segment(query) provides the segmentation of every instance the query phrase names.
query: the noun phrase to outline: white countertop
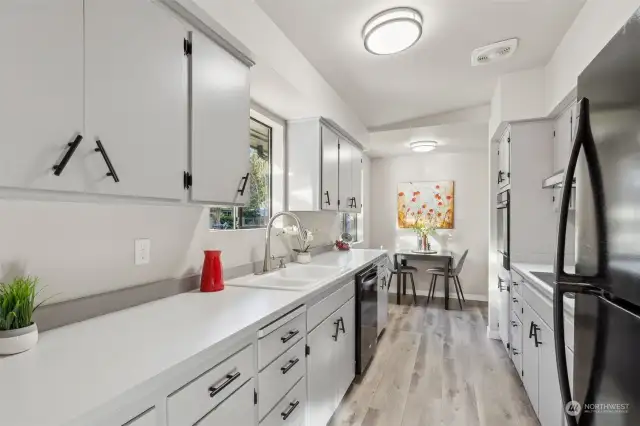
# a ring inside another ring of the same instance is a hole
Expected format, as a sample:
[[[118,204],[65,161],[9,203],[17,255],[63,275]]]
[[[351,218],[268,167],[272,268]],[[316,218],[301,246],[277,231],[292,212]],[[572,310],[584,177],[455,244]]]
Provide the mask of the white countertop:
[[[554,273],[554,266],[547,264],[533,264],[516,262],[511,264],[511,267],[519,273],[530,283],[536,286],[537,290],[553,302],[554,291],[554,287],[550,285],[534,275],[532,272],[543,272]],[[572,317],[574,312],[575,300],[564,296],[564,308]],[[566,267],[567,272],[572,273],[574,272],[574,267]]]
[[[124,393],[145,383],[164,372],[207,350],[228,345],[239,337],[246,337],[293,308],[306,302],[349,274],[354,272],[387,252],[383,250],[353,250],[349,252],[331,252],[316,256],[311,264],[338,266],[342,269],[342,275],[320,282],[311,291],[287,291],[232,287],[216,293],[187,293],[153,302],[42,333],[38,345],[28,352],[0,359],[0,414],[3,424],[14,426],[33,426],[64,425],[103,406]]]

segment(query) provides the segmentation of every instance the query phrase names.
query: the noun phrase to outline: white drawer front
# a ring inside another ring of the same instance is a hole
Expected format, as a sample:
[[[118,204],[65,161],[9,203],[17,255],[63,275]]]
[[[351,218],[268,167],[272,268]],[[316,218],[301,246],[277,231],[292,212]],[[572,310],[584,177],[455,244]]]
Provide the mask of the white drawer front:
[[[303,311],[298,316],[275,330],[258,341],[258,359],[259,369],[261,370],[284,352],[302,339],[306,334],[306,316]]]
[[[330,315],[355,295],[355,281],[354,279],[309,308],[307,315],[307,331],[310,332]]]
[[[254,380],[252,379],[240,388],[240,389],[219,405],[196,424],[196,426],[221,426],[225,425],[234,426],[253,426],[255,420],[254,403]]]
[[[157,414],[155,408],[152,408],[143,413],[127,423],[123,426],[157,426]]]
[[[524,285],[524,279],[519,273],[512,269],[511,272],[511,278],[512,284],[511,288],[513,289],[515,293],[522,294],[522,288]]]
[[[254,366],[255,348],[252,344],[211,369],[169,397],[167,402],[168,426],[192,426],[195,422],[220,403],[254,375]]]
[[[306,370],[305,345],[305,340],[301,340],[290,349],[279,357],[259,374],[259,418],[261,419],[269,413],[273,407],[295,384],[304,374]]]
[[[307,391],[306,388],[306,378],[303,377],[287,395],[279,402],[276,405],[266,418],[260,424],[260,426],[305,426],[306,422]]]
[[[511,292],[511,298],[512,298],[511,302],[512,310],[520,320],[522,317],[523,309],[522,296],[516,292]]]
[[[553,304],[551,300],[546,298],[540,294],[536,288],[528,283],[525,282],[526,284],[523,289],[523,297],[540,318],[553,330],[554,329],[553,316]]]

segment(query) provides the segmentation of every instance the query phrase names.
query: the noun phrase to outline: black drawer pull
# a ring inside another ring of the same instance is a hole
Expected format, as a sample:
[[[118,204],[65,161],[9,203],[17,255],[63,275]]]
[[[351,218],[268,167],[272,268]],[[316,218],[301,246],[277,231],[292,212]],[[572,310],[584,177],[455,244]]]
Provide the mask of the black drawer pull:
[[[115,170],[103,145],[98,138],[96,141],[97,148],[94,149],[95,152],[100,152],[106,164],[109,171],[106,175],[112,177],[115,183],[119,183],[119,179]]]
[[[68,149],[59,164],[53,166],[54,174],[56,176],[60,176],[64,170],[67,164],[75,152],[83,138],[79,133],[74,139],[74,141],[68,143]]]
[[[283,420],[286,420],[295,410],[299,405],[299,401],[295,401],[289,404],[289,407],[285,411],[281,413]]]
[[[325,191],[326,201],[325,203],[330,206],[331,204],[330,200],[329,191]]]
[[[287,342],[300,333],[299,332],[298,330],[290,330],[285,336],[281,337],[282,344]]]
[[[299,361],[299,358],[295,358],[291,360],[283,367],[281,367],[282,374],[288,374],[286,373],[292,369]]]
[[[246,189],[246,186],[249,179],[249,173],[248,173],[240,179],[244,182],[243,183],[241,189],[238,189],[238,194],[239,192],[240,196],[243,196]]]
[[[237,372],[234,374],[230,373],[226,375],[224,382],[217,386],[212,386],[208,389],[210,393],[210,397],[212,398],[214,397],[230,384],[241,376],[241,372]]]
[[[336,325],[336,330],[335,335],[332,336],[334,340],[335,341],[339,340],[338,339],[339,332],[342,331],[345,335],[346,333],[344,323],[344,321],[342,317],[340,317],[336,322],[335,320],[334,325]]]

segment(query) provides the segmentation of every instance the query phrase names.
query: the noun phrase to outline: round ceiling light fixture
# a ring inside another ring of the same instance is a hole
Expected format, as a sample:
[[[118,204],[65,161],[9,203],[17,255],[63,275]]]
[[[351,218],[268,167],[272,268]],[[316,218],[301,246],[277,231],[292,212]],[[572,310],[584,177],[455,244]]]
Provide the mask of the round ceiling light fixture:
[[[378,55],[385,55],[397,53],[407,49],[416,43],[420,38],[422,34],[423,19],[421,14],[416,9],[405,7],[399,7],[386,10],[372,17],[365,25],[362,33],[365,49],[371,53]]]
[[[412,151],[422,153],[429,152],[433,150],[438,146],[437,142],[433,141],[418,141],[416,142],[412,142],[410,143],[410,147]]]

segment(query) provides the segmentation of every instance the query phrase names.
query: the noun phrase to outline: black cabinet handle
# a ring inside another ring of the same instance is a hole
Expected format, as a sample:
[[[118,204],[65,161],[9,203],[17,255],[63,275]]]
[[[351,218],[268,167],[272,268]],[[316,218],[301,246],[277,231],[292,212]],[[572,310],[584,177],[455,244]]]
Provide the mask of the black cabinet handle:
[[[513,348],[512,351],[513,355],[518,355],[521,353],[515,348]]]
[[[331,205],[329,193],[329,191],[325,191],[326,201],[325,203],[328,205]]]
[[[341,320],[339,318],[338,320],[334,322],[335,327],[336,325],[336,330],[334,335],[332,335],[332,336],[335,342],[336,340],[337,342],[340,329]]]
[[[341,318],[340,316],[339,321],[341,325],[340,326],[340,330],[344,333],[342,334],[346,334],[345,326],[344,321],[342,317]]]
[[[517,327],[518,326],[516,321],[511,321],[511,323],[513,327]]]
[[[535,325],[533,321],[531,321],[529,333],[529,338],[532,338],[533,336],[534,330],[533,332]]]
[[[281,367],[281,370],[283,375],[285,374],[299,362],[299,358],[295,358],[291,360],[285,365],[286,366]]]
[[[56,176],[60,176],[64,170],[67,164],[75,152],[83,138],[79,133],[73,141],[68,143],[68,149],[59,164],[53,166],[54,174]]]
[[[299,405],[299,401],[295,401],[289,404],[289,407],[285,411],[281,413],[283,420],[286,420],[295,410]]]
[[[541,345],[541,343],[538,339],[538,337],[537,333],[540,328],[535,323],[533,326],[533,333],[534,343],[536,348]]]
[[[282,344],[287,342],[300,333],[299,332],[298,330],[291,330],[293,331],[289,331],[285,336],[281,337]]]
[[[240,196],[243,196],[246,188],[247,183],[249,179],[249,173],[246,174],[246,175],[241,178],[241,179],[243,182],[241,189],[238,189],[238,194],[239,192]]]
[[[115,170],[105,150],[103,145],[98,138],[96,141],[97,148],[94,149],[95,152],[100,152],[106,164],[109,171],[106,175],[113,178],[114,182],[118,183],[119,179]]]
[[[214,386],[209,387],[210,397],[212,398],[214,397],[230,384],[241,376],[240,372],[233,373],[235,374],[230,373],[226,375],[224,382],[217,386],[218,387]]]
[[[512,298],[512,299],[514,303],[519,303],[518,299],[515,297]]]

